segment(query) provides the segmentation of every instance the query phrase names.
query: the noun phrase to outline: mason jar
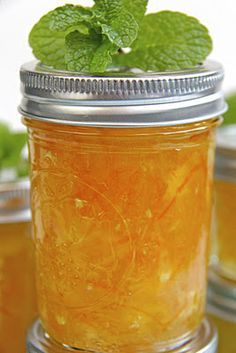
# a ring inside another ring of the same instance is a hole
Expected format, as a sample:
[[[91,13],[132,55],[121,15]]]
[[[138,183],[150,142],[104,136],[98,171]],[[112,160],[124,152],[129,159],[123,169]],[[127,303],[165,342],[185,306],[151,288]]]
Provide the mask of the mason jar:
[[[33,217],[37,264],[37,284],[40,319],[45,330],[53,339],[62,344],[79,349],[103,352],[130,352],[155,349],[166,350],[181,346],[195,335],[204,317],[209,246],[215,137],[215,131],[221,120],[220,116],[226,109],[221,90],[223,75],[222,66],[210,61],[194,70],[160,73],[145,73],[134,70],[116,70],[103,76],[82,75],[78,73],[54,71],[35,62],[22,66],[21,77],[23,99],[20,108],[29,136]]]
[[[236,333],[236,286],[231,282],[218,276],[214,272],[210,272],[210,282],[208,296],[208,310],[209,314],[217,327],[219,336],[219,340],[218,353],[232,353],[236,352],[236,339],[235,341]]]
[[[29,181],[19,181],[21,182],[0,183],[0,351],[6,353],[16,352],[21,353],[25,353],[25,344],[26,332],[29,325],[36,315],[36,305],[34,277],[34,258],[33,243],[31,237],[31,216],[29,206]]]
[[[216,171],[215,172],[215,202],[214,223],[213,227],[214,231],[213,238],[214,236],[214,253],[213,264],[217,272],[222,276],[231,280],[236,281],[236,200],[236,125],[229,125],[229,126],[219,129],[217,139]]]

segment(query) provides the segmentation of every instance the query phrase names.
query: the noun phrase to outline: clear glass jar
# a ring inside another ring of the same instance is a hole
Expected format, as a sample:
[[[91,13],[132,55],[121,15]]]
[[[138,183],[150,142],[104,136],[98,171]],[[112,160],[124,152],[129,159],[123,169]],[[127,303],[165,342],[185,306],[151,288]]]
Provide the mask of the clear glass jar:
[[[236,339],[235,341],[236,333],[236,286],[231,282],[218,277],[215,273],[210,273],[210,283],[208,297],[208,310],[209,314],[217,327],[218,331],[219,338],[218,353],[236,353]]]
[[[236,125],[230,125],[219,130],[218,135],[215,183],[215,196],[214,229],[213,237],[215,242],[214,247],[214,252],[213,265],[219,274],[231,280],[236,281],[236,201],[235,203],[236,197]]]
[[[35,290],[34,279],[34,258],[33,243],[31,237],[31,218],[29,208],[29,182],[19,182],[15,183],[4,183],[0,184],[0,349],[1,353],[10,353],[14,352],[25,353],[25,343],[26,333],[28,326],[36,316]]]
[[[75,348],[106,352],[129,352],[151,350],[166,350],[183,344],[195,335],[204,317],[211,210],[211,195],[213,172],[215,130],[220,120],[217,116],[226,108],[219,90],[222,74],[220,66],[212,70],[208,66],[195,71],[175,73],[135,75],[130,72],[125,78],[114,74],[105,78],[80,76],[73,73],[49,72],[45,68],[24,66],[21,73],[24,97],[21,106],[24,122],[28,126],[31,163],[32,200],[37,264],[37,282],[40,318],[46,331],[58,342]]]
[[[217,331],[214,325],[211,320],[205,319],[202,323],[197,332],[195,336],[181,347],[165,352],[168,353],[216,353],[218,340]],[[48,336],[48,335],[41,326],[40,321],[36,321],[32,326],[28,333],[27,342],[27,348],[26,353],[75,353],[79,350],[64,346],[60,345]],[[154,353],[158,351],[154,348],[151,350],[138,350],[138,352],[143,353]],[[128,353],[133,353],[133,350],[124,351]],[[83,353],[90,353],[91,351],[84,350]]]

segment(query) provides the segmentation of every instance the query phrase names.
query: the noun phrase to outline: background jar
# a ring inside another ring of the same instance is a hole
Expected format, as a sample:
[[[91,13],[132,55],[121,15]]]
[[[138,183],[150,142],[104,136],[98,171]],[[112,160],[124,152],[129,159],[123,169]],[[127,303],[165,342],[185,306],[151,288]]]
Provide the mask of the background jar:
[[[183,344],[195,334],[204,317],[211,208],[211,194],[213,173],[215,129],[221,120],[217,117],[226,109],[220,88],[223,76],[222,68],[218,64],[210,63],[191,72],[138,74],[133,71],[109,73],[107,77],[90,77],[68,72],[54,72],[32,63],[22,67],[21,74],[23,98],[20,109],[28,128],[31,166],[32,199],[37,265],[37,281],[40,317],[46,330],[56,341],[77,348],[109,352],[160,349],[165,350]]]
[[[213,272],[211,270],[209,279],[208,304],[208,312],[217,327],[219,336],[218,353],[232,353],[236,352],[236,342],[235,338],[236,332],[236,288],[233,283],[218,276]]]
[[[0,349],[1,353],[8,353],[17,352],[21,353],[25,352],[25,346],[26,332],[29,325],[36,315],[34,272],[34,258],[33,243],[31,237],[31,215],[29,207],[29,182],[25,181],[5,183],[0,184]]]
[[[221,275],[231,280],[236,281],[236,216],[235,218],[236,210],[236,125],[231,125],[219,129],[217,139],[216,167],[215,174],[215,184],[214,201],[215,205],[213,231],[213,238],[214,242],[213,253],[213,265],[216,271]]]

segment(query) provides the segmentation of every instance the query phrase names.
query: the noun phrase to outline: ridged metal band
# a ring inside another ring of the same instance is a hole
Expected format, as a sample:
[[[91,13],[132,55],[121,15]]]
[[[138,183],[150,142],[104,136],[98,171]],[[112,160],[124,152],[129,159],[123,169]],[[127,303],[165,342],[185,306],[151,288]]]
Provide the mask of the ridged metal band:
[[[134,127],[168,125],[173,125],[203,120],[215,117],[223,113],[226,107],[221,89],[224,74],[221,65],[210,61],[194,70],[158,73],[145,73],[135,70],[124,70],[109,72],[104,76],[83,75],[72,72],[64,72],[52,70],[34,62],[22,66],[20,75],[23,98],[19,110],[24,115],[37,119],[74,125],[117,127]]]
[[[27,353],[75,353],[79,351],[86,353],[93,353],[94,351],[85,350],[81,349],[74,349],[67,346],[61,345],[54,341],[47,335],[43,329],[39,320],[38,320],[32,326],[28,333],[27,340]],[[195,338],[191,341],[182,346],[177,348],[170,351],[164,351],[167,353],[207,353],[216,353],[217,349],[217,343],[218,341],[217,332],[212,322],[208,320],[204,320]],[[141,352],[147,352],[150,350],[138,350]],[[158,352],[155,348],[153,351]]]
[[[208,90],[216,87],[223,79],[223,72],[209,74],[209,76],[190,77],[182,78],[177,76],[172,78],[167,76],[154,79],[152,77],[128,78],[93,78],[87,77],[81,78],[69,77],[71,78],[52,76],[50,74],[38,73],[26,71],[21,71],[20,76],[21,80],[24,84],[25,88],[57,93],[75,93],[79,95],[88,95],[92,98],[96,97],[101,99],[116,98],[124,97],[127,99],[162,96],[166,97],[171,96],[177,96],[181,94],[192,94]]]
[[[30,185],[28,180],[24,180],[22,181],[6,183],[0,183],[0,224],[22,222],[27,222],[31,220],[30,201]]]
[[[209,271],[209,278],[208,301],[208,312],[218,316],[228,321],[235,322],[236,324],[236,284],[221,277],[216,271],[215,273],[214,268]]]
[[[217,135],[217,143],[216,158],[215,175],[217,179],[229,181],[236,183],[236,125],[230,125],[219,129]]]

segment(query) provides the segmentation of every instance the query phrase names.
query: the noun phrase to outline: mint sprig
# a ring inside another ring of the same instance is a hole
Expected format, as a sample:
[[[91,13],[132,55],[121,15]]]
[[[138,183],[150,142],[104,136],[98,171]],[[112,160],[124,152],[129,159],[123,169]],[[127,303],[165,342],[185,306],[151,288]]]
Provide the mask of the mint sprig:
[[[145,16],[148,0],[95,0],[94,6],[90,8],[85,8],[81,6],[67,5],[57,8],[41,18],[39,22],[34,26],[30,34],[29,41],[35,56],[44,64],[59,69],[95,73],[105,72],[111,64],[139,68],[147,71],[174,70],[191,68],[203,62],[212,50],[212,41],[207,29],[197,19],[178,12],[165,11]],[[132,49],[129,54],[125,54],[123,49],[128,47]]]
[[[137,37],[138,31],[138,25],[132,14],[127,11],[122,0],[116,0],[102,1],[96,0],[94,8],[84,8],[80,6],[68,5],[57,8],[41,18],[39,22],[34,26],[30,34],[29,41],[35,55],[40,61],[46,65],[52,66],[57,69],[63,69],[92,72],[104,72],[109,64],[112,62],[111,56],[118,52],[118,48],[130,46]]]

